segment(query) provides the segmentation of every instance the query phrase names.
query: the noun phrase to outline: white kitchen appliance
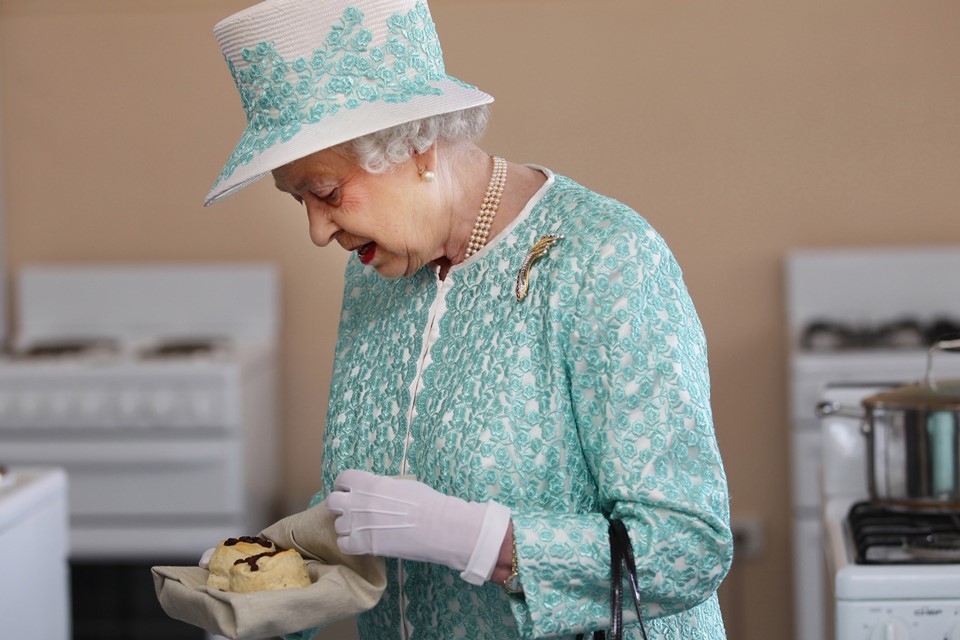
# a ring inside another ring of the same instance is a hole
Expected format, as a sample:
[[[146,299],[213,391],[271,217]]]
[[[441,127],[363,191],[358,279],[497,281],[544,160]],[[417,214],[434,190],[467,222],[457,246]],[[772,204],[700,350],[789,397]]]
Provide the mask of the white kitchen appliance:
[[[868,496],[866,466],[867,447],[859,419],[830,415],[822,420],[823,456],[823,516],[829,600],[828,614],[835,640],[960,640],[960,507],[922,508],[871,501]],[[863,398],[886,389],[878,386],[830,385],[822,394],[825,401],[856,408]]]
[[[0,347],[6,343],[7,335],[7,286],[5,224],[6,195],[4,154],[0,152]],[[3,93],[2,89],[3,83],[2,73],[0,73],[0,107],[3,102]],[[0,125],[0,150],[4,150],[3,141],[3,127]],[[0,123],[3,123],[3,113],[0,109]]]
[[[15,281],[13,348],[0,358],[0,461],[9,464],[53,464],[65,468],[69,479],[70,541],[75,580],[93,566],[102,574],[84,579],[112,585],[149,578],[149,563],[195,563],[203,551],[225,537],[255,533],[275,519],[278,483],[276,399],[278,304],[277,272],[270,264],[204,264],[31,265],[20,270]],[[96,595],[86,587],[74,598],[75,633],[83,631],[75,614],[127,598],[123,593]],[[128,625],[111,631],[102,626],[81,637],[137,639]],[[137,612],[146,605],[132,601],[126,608]],[[80,596],[97,600],[77,606]]]
[[[2,467],[0,471],[0,559],[0,637],[14,639],[67,640],[70,636],[68,564],[67,485],[65,472],[55,468],[29,467]]]
[[[792,252],[786,260],[786,311],[789,330],[789,397],[792,479],[794,640],[822,640],[832,633],[832,621],[827,609],[829,580],[824,568],[823,507],[819,481],[823,443],[816,407],[827,387],[840,382],[868,387],[878,384],[905,384],[922,379],[926,365],[926,348],[934,339],[960,330],[960,277],[949,277],[960,272],[960,246],[939,247],[811,249]],[[937,361],[939,376],[960,378],[960,357],[945,357]],[[866,483],[866,470],[861,475],[858,483]]]

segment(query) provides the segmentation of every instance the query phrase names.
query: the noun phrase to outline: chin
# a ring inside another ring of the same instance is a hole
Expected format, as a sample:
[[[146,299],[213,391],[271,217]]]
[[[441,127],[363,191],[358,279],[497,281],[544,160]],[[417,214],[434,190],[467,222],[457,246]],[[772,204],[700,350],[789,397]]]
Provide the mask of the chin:
[[[394,280],[403,277],[409,274],[401,271],[398,271],[395,265],[387,264],[382,264],[380,265],[373,265],[374,270],[376,271],[378,275],[386,279]]]
[[[392,280],[398,279],[410,276],[416,273],[423,266],[409,263],[402,264],[395,261],[390,261],[379,264],[374,264],[373,267],[378,274],[382,277]]]

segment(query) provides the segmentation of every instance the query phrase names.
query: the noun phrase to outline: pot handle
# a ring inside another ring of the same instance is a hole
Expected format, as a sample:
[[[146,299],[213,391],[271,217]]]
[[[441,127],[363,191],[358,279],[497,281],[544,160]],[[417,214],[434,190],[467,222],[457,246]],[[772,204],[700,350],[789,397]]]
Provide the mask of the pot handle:
[[[864,411],[859,408],[841,404],[837,402],[829,401],[821,401],[816,406],[816,413],[819,418],[823,418],[831,416],[836,416],[848,418],[861,419],[865,417]]]
[[[928,349],[927,356],[926,372],[924,378],[924,385],[935,391],[938,390],[937,384],[932,374],[933,358],[934,353],[938,351],[948,351],[960,349],[960,339],[952,339],[948,340],[942,340],[935,343]]]
[[[827,417],[834,416],[845,418],[855,419],[860,421],[860,430],[863,435],[868,436],[872,430],[870,421],[867,419],[865,411],[860,408],[847,405],[843,405],[838,402],[830,401],[821,401],[816,406],[816,412],[818,417],[822,419]]]

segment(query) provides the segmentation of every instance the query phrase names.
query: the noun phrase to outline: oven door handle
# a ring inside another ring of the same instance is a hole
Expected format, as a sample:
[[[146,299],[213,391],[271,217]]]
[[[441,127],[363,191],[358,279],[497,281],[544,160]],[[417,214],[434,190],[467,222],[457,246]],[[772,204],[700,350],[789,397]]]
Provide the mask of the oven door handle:
[[[95,472],[180,471],[224,468],[239,465],[243,455],[241,446],[238,442],[224,441],[225,442],[161,443],[107,443],[73,442],[69,445],[36,448],[19,443],[3,451],[20,464],[39,464],[63,467],[69,471],[84,472]]]

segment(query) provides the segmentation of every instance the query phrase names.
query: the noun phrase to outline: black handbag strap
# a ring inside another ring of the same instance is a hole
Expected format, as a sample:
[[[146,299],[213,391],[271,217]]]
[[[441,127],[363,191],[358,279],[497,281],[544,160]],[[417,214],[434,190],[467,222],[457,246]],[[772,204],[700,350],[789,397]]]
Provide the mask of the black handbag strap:
[[[609,631],[609,640],[623,640],[623,566],[627,567],[627,578],[630,585],[631,595],[638,618],[638,622],[643,639],[648,640],[641,612],[641,601],[636,573],[636,565],[632,547],[626,527],[622,521],[615,519],[610,519],[608,530],[610,548],[611,566],[611,623]],[[604,640],[605,636],[604,631],[595,631],[593,634],[594,640]],[[584,640],[584,634],[578,634],[575,640]]]
[[[627,578],[630,586],[631,596],[643,639],[648,640],[641,611],[642,605],[636,573],[636,566],[633,550],[625,524],[620,520],[611,518],[608,530],[611,547],[611,616],[612,620],[610,632],[611,640],[621,640],[623,635],[623,565],[627,567]]]
[[[611,614],[610,637],[614,640],[622,640],[623,634],[623,624],[622,620],[623,610],[623,579],[622,575],[623,563],[623,554],[622,543],[615,533],[612,520],[609,527],[609,539],[611,551]]]

